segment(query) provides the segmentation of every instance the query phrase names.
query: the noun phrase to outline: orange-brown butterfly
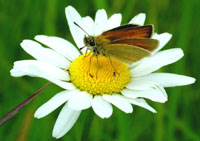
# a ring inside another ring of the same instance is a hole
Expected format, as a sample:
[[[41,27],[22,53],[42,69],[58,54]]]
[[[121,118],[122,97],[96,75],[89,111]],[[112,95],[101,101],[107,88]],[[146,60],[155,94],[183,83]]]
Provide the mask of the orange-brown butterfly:
[[[87,34],[89,36],[85,36],[84,39],[85,46],[87,46],[87,49],[92,51],[94,56],[102,55],[103,56],[118,60],[122,62],[130,64],[139,60],[145,57],[150,56],[152,51],[153,51],[158,47],[159,41],[151,38],[154,32],[154,30],[153,25],[148,25],[142,26],[134,24],[126,24],[109,30],[104,32],[100,35],[96,36],[91,36]],[[74,22],[74,24],[81,28],[83,31],[87,33],[87,32],[82,29],[78,24]]]
[[[94,56],[98,57],[100,55],[107,57],[109,57],[111,66],[112,66],[114,71],[113,73],[114,78],[117,71],[116,71],[112,64],[111,58],[128,64],[138,61],[145,57],[150,56],[153,51],[158,47],[159,41],[151,38],[154,32],[154,30],[153,25],[148,25],[142,26],[135,24],[126,24],[109,30],[104,32],[100,35],[96,36],[91,36],[83,29],[76,23],[74,22],[75,26],[76,25],[84,31],[88,36],[84,36],[84,42],[85,46],[82,48],[87,47],[87,50],[91,50],[93,53],[92,57],[90,58],[90,62],[91,64],[91,59]],[[88,71],[90,76],[93,77],[93,76],[90,72],[90,66],[89,64],[89,69]],[[96,75],[97,77],[97,73],[96,71]]]

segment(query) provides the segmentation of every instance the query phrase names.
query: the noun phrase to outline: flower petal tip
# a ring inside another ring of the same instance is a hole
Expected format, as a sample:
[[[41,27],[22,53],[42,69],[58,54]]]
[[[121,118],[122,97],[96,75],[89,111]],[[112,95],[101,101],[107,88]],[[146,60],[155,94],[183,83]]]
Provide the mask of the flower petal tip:
[[[112,115],[103,116],[97,115],[102,119],[107,119]]]
[[[46,35],[45,35],[37,35],[33,38],[38,41],[48,38],[47,37]]]
[[[184,53],[183,50],[181,48],[177,48],[177,52],[178,50],[179,52],[183,57]]]
[[[165,32],[161,34],[164,40],[165,39],[170,40],[172,38],[172,34],[168,33],[169,32]]]
[[[10,70],[10,75],[12,76],[16,76],[14,75],[15,73],[15,69],[14,68]]]
[[[169,41],[172,37],[172,34],[166,32],[165,35],[165,36],[169,38]]]
[[[140,13],[136,16],[138,16],[138,18],[145,20],[146,18],[146,14],[144,13]]]
[[[26,44],[30,42],[31,40],[26,39],[24,40],[20,43],[20,45],[23,49],[26,45]]]
[[[96,14],[97,14],[97,13],[101,15],[102,14],[106,14],[106,13],[105,9],[99,9]]]
[[[153,110],[152,113],[157,114],[157,111]]]
[[[168,96],[166,95],[164,96],[162,98],[161,97],[159,102],[161,103],[164,103],[168,101]]]
[[[72,8],[73,10],[74,8],[70,5],[66,7],[65,10],[65,11]]]
[[[65,10],[66,15],[72,13],[77,12],[75,8],[70,5],[66,7]]]
[[[131,111],[127,111],[127,114],[129,114],[133,113],[133,109],[129,110]]]
[[[53,132],[52,135],[54,138],[58,139],[62,137],[61,135],[60,137],[60,135]]]
[[[37,110],[34,114],[34,118],[35,118],[39,119],[43,117],[40,111]]]
[[[43,118],[38,115],[34,115],[34,118],[38,119]]]
[[[145,20],[146,18],[146,14],[144,13],[140,13],[134,17],[129,23],[139,24],[140,25],[144,25]]]
[[[192,84],[196,82],[196,78],[190,77],[188,77],[187,84],[185,85],[189,85]]]

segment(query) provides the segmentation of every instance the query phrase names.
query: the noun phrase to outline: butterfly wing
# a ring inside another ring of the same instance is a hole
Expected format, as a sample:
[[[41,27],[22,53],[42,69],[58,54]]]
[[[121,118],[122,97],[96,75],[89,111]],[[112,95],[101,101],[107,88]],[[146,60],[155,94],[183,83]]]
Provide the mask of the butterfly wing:
[[[132,38],[128,38],[130,39],[121,39],[115,40],[110,42],[109,44],[125,44],[135,46],[140,47],[147,50],[152,52],[153,51],[158,47],[159,43],[159,41],[155,39],[143,38],[136,39]]]
[[[105,47],[105,53],[104,51],[105,56],[110,57],[114,59],[118,60],[122,62],[130,64],[139,60],[143,58],[151,55],[151,52],[142,48],[135,46],[124,44],[106,44]]]
[[[140,25],[130,24],[126,24],[128,25],[123,25],[112,29],[102,33],[102,34],[96,37],[95,38],[97,44],[99,48],[105,56],[118,60],[125,63],[129,63],[130,64],[139,60],[143,58],[151,55],[151,52],[157,48],[159,43],[158,40],[152,39],[151,38],[151,37],[153,33],[153,25],[139,26]],[[103,48],[103,50],[100,49]]]
[[[106,32],[114,31],[123,30],[124,30],[137,27],[141,25],[133,24],[124,24],[126,25],[122,25],[114,28],[107,31]]]
[[[132,24],[126,24],[128,25],[123,25],[113,29],[107,31],[102,33],[100,36],[102,36],[102,37],[111,41],[117,40],[120,39],[137,38],[151,38],[151,37],[153,33],[153,25],[140,26]]]

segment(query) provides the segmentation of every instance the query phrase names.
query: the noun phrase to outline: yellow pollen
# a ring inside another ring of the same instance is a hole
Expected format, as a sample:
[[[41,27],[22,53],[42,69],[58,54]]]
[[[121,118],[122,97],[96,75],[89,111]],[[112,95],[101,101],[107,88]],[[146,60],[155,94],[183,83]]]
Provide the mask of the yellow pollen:
[[[88,53],[80,56],[75,59],[71,64],[69,68],[70,75],[72,83],[78,88],[83,91],[87,91],[89,93],[94,95],[111,94],[117,93],[121,91],[130,80],[130,75],[129,70],[126,64],[120,62],[115,60],[111,60],[110,58],[102,56],[93,56],[92,58],[92,53]]]

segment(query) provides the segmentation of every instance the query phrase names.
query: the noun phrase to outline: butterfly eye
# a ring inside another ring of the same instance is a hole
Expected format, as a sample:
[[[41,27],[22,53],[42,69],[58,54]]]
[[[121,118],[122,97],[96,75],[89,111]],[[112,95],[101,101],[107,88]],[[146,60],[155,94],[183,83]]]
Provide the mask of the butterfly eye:
[[[89,44],[91,46],[95,46],[95,44],[94,40],[91,40]]]

